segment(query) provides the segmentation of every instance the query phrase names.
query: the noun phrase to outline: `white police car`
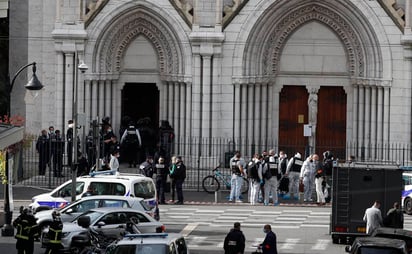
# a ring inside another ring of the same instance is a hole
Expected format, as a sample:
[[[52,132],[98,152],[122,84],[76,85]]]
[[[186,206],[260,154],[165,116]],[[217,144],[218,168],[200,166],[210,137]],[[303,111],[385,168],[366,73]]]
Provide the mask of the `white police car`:
[[[105,254],[122,254],[127,253],[162,254],[189,254],[189,250],[187,246],[186,242],[184,238],[181,234],[173,233],[156,233],[154,234],[127,234],[120,240],[114,244],[110,245],[107,249]]]
[[[157,205],[156,196],[156,189],[154,181],[150,178],[139,174],[125,174],[121,173],[116,175],[106,174],[103,172],[98,172],[92,176],[84,176],[76,178],[76,200],[80,199],[86,193],[88,188],[91,187],[94,191],[93,195],[111,195],[137,197],[143,198],[149,207],[154,211]],[[60,209],[70,204],[71,197],[72,181],[69,180],[48,193],[41,194],[33,197],[30,206],[34,211],[45,209],[56,208]]]

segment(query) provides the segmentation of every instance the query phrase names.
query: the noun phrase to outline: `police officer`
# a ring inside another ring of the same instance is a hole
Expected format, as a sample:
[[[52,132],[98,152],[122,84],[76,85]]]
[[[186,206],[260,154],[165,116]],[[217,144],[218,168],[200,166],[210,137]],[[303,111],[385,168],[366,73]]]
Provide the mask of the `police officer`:
[[[266,224],[264,227],[263,231],[266,235],[264,241],[259,246],[259,247],[262,251],[263,254],[277,254],[277,239],[276,234],[272,231],[271,226],[272,225]]]
[[[174,204],[182,205],[184,204],[183,197],[183,184],[186,177],[186,169],[185,165],[184,165],[181,157],[177,155],[176,160],[176,167],[172,174],[175,182],[177,198],[179,200]]]
[[[298,200],[299,198],[298,194],[299,192],[299,180],[300,172],[303,162],[301,159],[301,155],[300,153],[296,153],[292,159],[288,163],[285,175],[289,177],[289,189],[290,199],[293,199]]]
[[[278,190],[278,177],[280,173],[278,166],[277,158],[275,154],[273,149],[272,148],[269,152],[270,156],[269,157],[269,161],[267,164],[263,165],[262,172],[263,175],[265,180],[265,184],[264,188],[265,192],[264,197],[264,205],[268,205],[269,203],[270,193],[272,193],[273,204],[276,206],[279,204],[278,201],[277,188]]]
[[[142,141],[139,130],[136,128],[133,122],[130,122],[127,129],[126,130],[123,134],[120,141],[121,146],[124,153],[125,160],[129,162],[129,167],[136,166],[138,162],[139,154],[138,154],[142,144]]]
[[[20,207],[20,215],[13,221],[13,225],[17,230],[15,237],[17,239],[16,246],[17,251],[18,249],[18,254],[33,254],[34,248],[34,239],[38,234],[38,230],[35,217],[32,214],[30,209],[26,208]]]
[[[241,176],[245,174],[244,170],[245,166],[245,163],[241,155],[240,151],[236,151],[234,157],[230,159],[230,164],[232,171],[231,184],[231,188],[229,200],[230,202],[234,200],[237,202],[241,203],[240,197],[241,191],[241,187],[243,180]]]
[[[234,223],[234,228],[230,230],[230,231],[225,238],[224,243],[224,248],[225,254],[235,254],[244,253],[245,245],[245,237],[243,233],[240,229],[240,225],[239,221]]]
[[[247,170],[248,178],[250,183],[249,186],[250,186],[249,201],[251,205],[255,205],[257,203],[260,187],[263,182],[262,175],[261,171],[260,163],[261,165],[261,160],[263,160],[263,156],[258,154],[255,154],[252,160],[248,163]]]
[[[153,174],[155,170],[154,168],[153,161],[153,157],[151,156],[147,156],[145,161],[141,164],[139,168],[140,170],[140,174],[142,174],[148,177],[153,177]]]
[[[158,194],[157,201],[158,199],[160,204],[165,204],[165,193],[166,181],[169,170],[165,164],[165,160],[163,157],[159,157],[158,162],[155,166],[156,182],[157,196]]]
[[[59,250],[63,247],[61,243],[62,231],[63,225],[61,220],[60,213],[57,211],[53,211],[52,215],[53,219],[52,223],[50,225],[48,233],[49,242],[47,246],[45,254],[55,254],[59,253]]]
[[[54,177],[65,177],[62,173],[63,167],[63,157],[64,143],[60,130],[56,130],[55,133],[54,137],[51,141],[51,146],[53,157],[53,167]]]

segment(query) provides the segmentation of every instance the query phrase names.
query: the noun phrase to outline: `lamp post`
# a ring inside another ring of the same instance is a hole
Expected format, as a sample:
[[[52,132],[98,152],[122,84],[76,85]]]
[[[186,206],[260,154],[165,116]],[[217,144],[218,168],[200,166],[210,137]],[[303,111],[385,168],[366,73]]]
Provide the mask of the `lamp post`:
[[[73,134],[73,138],[74,158],[72,167],[72,183],[71,194],[72,198],[71,199],[73,203],[76,199],[76,182],[78,163],[78,127],[78,104],[77,100],[78,94],[78,81],[79,77],[78,70],[79,70],[83,73],[84,73],[88,70],[88,66],[85,64],[83,60],[82,60],[75,70],[75,78],[74,87],[73,104],[72,117],[74,124]],[[76,53],[76,60],[78,63],[78,57]]]
[[[2,229],[2,236],[14,236],[14,229],[11,224],[12,218],[12,212],[10,208],[10,190],[11,186],[9,184],[10,181],[8,159],[8,152],[6,152],[6,157],[5,174],[7,178],[7,182],[4,185],[4,215],[5,223]],[[32,69],[33,73],[32,77],[28,82],[25,87],[28,90],[32,91],[36,91],[41,90],[43,86],[36,76],[36,61],[26,65],[22,67],[17,71],[12,80],[9,87],[8,94],[9,99],[7,112],[10,116],[11,104],[10,98],[12,90],[16,79],[19,74],[29,66],[33,66]]]

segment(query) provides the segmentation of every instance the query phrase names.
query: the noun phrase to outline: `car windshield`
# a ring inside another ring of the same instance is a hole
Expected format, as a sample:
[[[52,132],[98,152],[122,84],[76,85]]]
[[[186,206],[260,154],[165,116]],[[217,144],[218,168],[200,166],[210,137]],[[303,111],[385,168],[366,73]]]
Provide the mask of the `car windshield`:
[[[357,253],[362,254],[402,254],[402,250],[401,252],[399,249],[384,247],[386,248],[372,247],[361,247],[359,252]]]
[[[90,224],[92,224],[99,218],[103,215],[103,212],[97,211],[88,211],[86,212],[81,214],[71,221],[73,222],[77,221],[77,219],[81,216],[89,216],[90,218]]]
[[[134,184],[134,189],[135,195],[136,197],[140,197],[146,199],[154,198],[155,194],[155,188],[154,184],[150,181],[141,181]]]
[[[170,252],[165,244],[140,244],[138,245],[120,245],[113,249],[113,250],[109,251],[109,254],[150,254],[154,253],[159,254],[167,254]]]

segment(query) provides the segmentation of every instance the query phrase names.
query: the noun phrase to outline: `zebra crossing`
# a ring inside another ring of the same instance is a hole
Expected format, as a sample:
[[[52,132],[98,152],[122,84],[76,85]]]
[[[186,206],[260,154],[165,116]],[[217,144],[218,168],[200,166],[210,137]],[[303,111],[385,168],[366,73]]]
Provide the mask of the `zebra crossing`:
[[[305,227],[325,228],[329,227],[330,209],[309,209],[303,208],[299,209],[283,208],[279,208],[259,206],[251,208],[220,208],[211,209],[208,207],[194,207],[168,207],[160,209],[160,213],[161,221],[166,224],[182,224],[197,223],[200,225],[206,225],[212,227],[216,226],[223,227],[231,227],[234,221],[239,221],[243,227],[260,227],[264,224],[270,224],[275,228],[295,229]]]

